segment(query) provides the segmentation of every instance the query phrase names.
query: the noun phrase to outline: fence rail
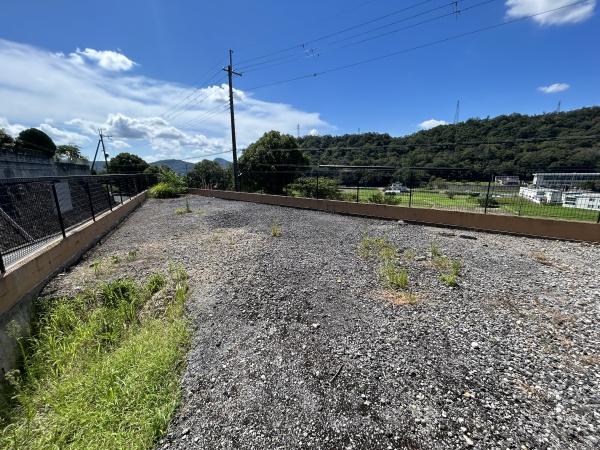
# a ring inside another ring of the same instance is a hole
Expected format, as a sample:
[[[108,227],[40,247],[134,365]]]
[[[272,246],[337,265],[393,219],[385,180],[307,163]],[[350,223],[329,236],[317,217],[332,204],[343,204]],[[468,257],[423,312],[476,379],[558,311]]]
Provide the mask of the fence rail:
[[[266,170],[246,170],[241,177],[241,190],[245,192],[260,192],[298,197],[331,199],[392,205],[415,208],[429,208],[490,214],[509,215],[583,221],[600,223],[600,174],[576,172],[570,173],[545,173],[533,174],[525,178],[510,175],[494,174],[478,177],[455,168],[404,168],[381,166],[323,166],[314,167],[300,166],[285,166],[271,167]]]
[[[147,174],[127,175],[77,176],[0,179],[0,272],[4,273],[7,267],[54,239],[66,237],[68,231],[90,220],[95,221],[99,215],[127,201],[156,182],[156,176]]]

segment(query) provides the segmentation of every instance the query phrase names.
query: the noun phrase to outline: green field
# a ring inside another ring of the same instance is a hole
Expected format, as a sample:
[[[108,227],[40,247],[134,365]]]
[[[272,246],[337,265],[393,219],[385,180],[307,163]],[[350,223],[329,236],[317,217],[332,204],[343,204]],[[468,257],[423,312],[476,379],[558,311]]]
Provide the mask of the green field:
[[[499,204],[498,208],[488,208],[488,213],[493,214],[515,215],[520,216],[554,218],[566,220],[597,221],[599,215],[597,211],[575,208],[568,208],[558,205],[538,204],[520,197],[508,197],[496,198]],[[419,190],[413,191],[411,201],[408,193],[395,196],[399,201],[398,206],[412,207],[425,208],[434,208],[483,213],[485,209],[478,204],[477,197],[461,194],[456,194],[452,196],[434,190]],[[382,190],[375,188],[360,188],[359,193],[359,201],[368,203],[372,194]],[[348,195],[352,195],[352,200],[356,200],[356,189],[342,188],[342,192]],[[486,195],[484,190],[481,195]]]

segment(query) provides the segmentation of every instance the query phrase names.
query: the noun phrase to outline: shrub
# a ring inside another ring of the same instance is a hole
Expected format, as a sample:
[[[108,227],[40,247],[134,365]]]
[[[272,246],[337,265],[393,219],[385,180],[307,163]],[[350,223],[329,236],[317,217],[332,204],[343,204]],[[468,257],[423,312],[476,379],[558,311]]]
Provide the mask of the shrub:
[[[303,177],[298,179],[294,182],[287,185],[287,191],[292,192],[301,197],[312,198],[317,198],[317,177]],[[338,200],[342,199],[342,194],[339,189],[339,184],[337,180],[324,177],[320,177],[318,181],[318,198],[334,199]]]
[[[276,237],[280,237],[282,234],[282,229],[280,225],[275,222],[273,222],[270,227],[270,230],[271,236]]]
[[[382,204],[395,205],[401,202],[401,198],[395,195],[386,195],[379,191],[375,191],[370,194],[367,200],[371,203]]]
[[[159,182],[148,190],[148,195],[152,198],[176,198],[179,194],[178,190],[170,184],[163,182]]]
[[[487,197],[479,197],[478,196],[477,201],[480,207],[486,207],[486,202],[487,204],[487,208],[497,208],[499,205],[498,201],[494,198],[485,196]]]

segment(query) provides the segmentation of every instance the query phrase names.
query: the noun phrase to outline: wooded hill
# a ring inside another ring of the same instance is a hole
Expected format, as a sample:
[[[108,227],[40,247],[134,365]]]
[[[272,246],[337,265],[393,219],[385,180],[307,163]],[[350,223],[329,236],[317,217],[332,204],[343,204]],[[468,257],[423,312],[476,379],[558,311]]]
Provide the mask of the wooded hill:
[[[441,167],[466,168],[465,178],[487,177],[491,174],[517,174],[526,177],[537,171],[600,171],[600,107],[591,107],[565,112],[530,116],[519,114],[504,115],[493,118],[472,119],[453,125],[444,125],[402,137],[392,137],[387,134],[369,133],[338,136],[307,136],[299,139],[299,143],[313,164],[385,165],[401,167]],[[307,150],[320,147],[323,151]]]

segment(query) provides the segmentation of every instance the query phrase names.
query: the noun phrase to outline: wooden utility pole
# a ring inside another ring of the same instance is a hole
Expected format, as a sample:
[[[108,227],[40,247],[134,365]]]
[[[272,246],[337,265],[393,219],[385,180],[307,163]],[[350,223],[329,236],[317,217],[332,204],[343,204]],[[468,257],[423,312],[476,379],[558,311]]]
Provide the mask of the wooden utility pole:
[[[233,74],[241,76],[241,73],[238,73],[233,70],[233,66],[232,57],[233,51],[229,49],[229,65],[224,70],[228,73],[229,89],[229,100],[230,108],[231,128],[232,141],[233,163],[233,173],[235,190],[239,192],[240,190],[240,186],[238,174],[237,149],[236,141],[235,124],[234,102],[233,97]]]

